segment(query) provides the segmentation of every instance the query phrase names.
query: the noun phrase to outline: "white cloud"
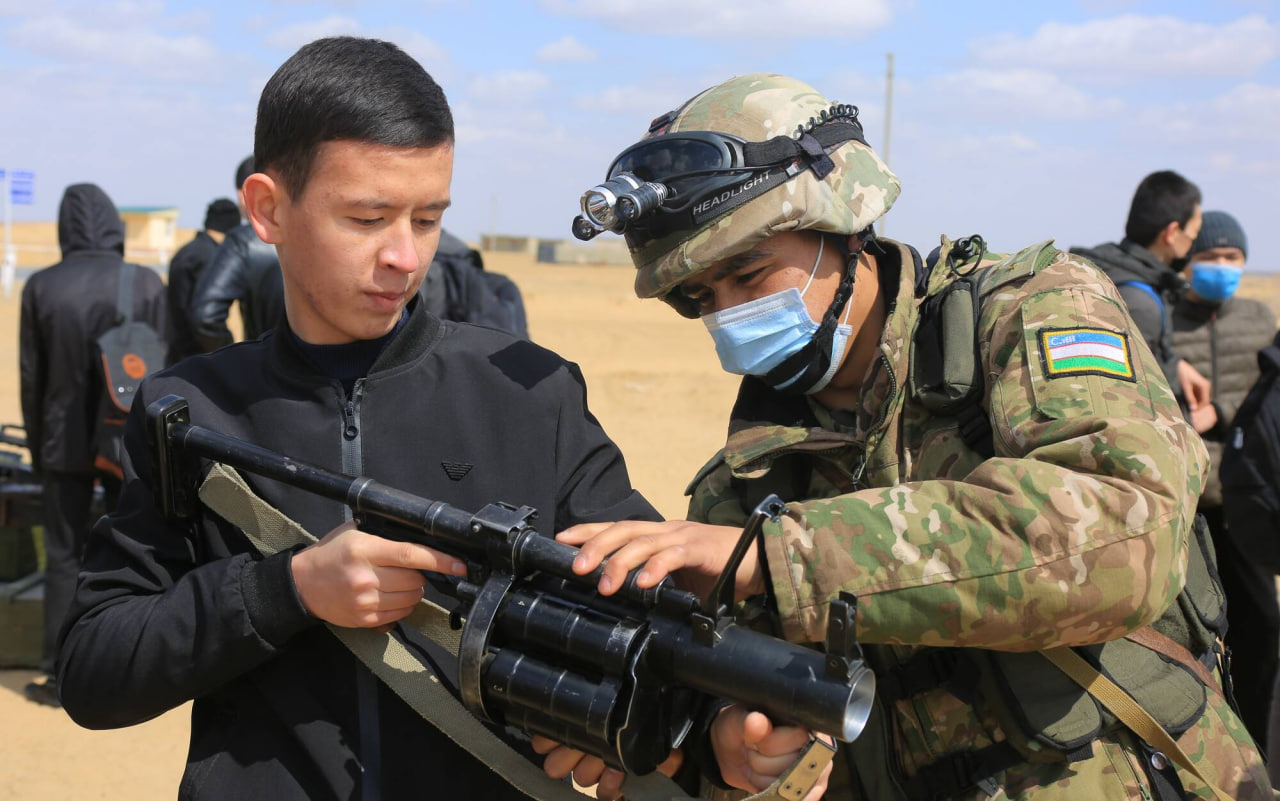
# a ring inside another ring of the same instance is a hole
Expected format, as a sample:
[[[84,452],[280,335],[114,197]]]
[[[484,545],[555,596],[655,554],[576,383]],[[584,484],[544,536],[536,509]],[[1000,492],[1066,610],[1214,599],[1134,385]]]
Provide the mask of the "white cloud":
[[[1211,119],[1200,119],[1201,126],[1214,131],[1221,131],[1232,137],[1257,139],[1272,143],[1280,126],[1280,87],[1248,83],[1236,87],[1213,101]],[[1203,125],[1209,121],[1212,125]]]
[[[375,35],[379,38],[395,43],[427,69],[438,81],[442,79],[438,71],[450,61],[448,51],[433,39],[417,31],[404,27],[392,27],[379,30]]]
[[[977,41],[973,46],[977,59],[987,64],[1016,65],[1103,75],[1113,79],[1131,76],[1249,76],[1280,54],[1280,29],[1261,15],[1250,15],[1226,24],[1195,23],[1169,16],[1125,15],[1075,24],[1048,22],[1026,39],[1006,33]]]
[[[582,62],[591,62],[597,60],[598,52],[593,48],[579,41],[571,35],[567,35],[558,40],[547,44],[537,50],[534,57],[539,61],[547,63]]]
[[[598,92],[578,96],[574,102],[575,107],[582,111],[603,112],[623,112],[634,113],[638,110],[655,118],[666,111],[678,107],[699,90],[683,91],[677,89],[629,85],[608,87]]]
[[[617,30],[699,38],[761,37],[775,40],[848,37],[863,38],[887,25],[893,17],[887,0],[696,0],[543,0],[542,7],[549,12],[574,17],[595,19]]]
[[[540,72],[509,70],[475,77],[467,85],[468,96],[471,100],[495,104],[525,105],[529,103],[535,95],[548,87],[551,83],[548,76]]]
[[[1052,119],[1078,119],[1115,114],[1125,107],[1118,99],[1097,99],[1068,84],[1055,75],[1044,71],[1025,69],[996,70],[974,68],[944,76],[936,80],[934,87],[938,96],[938,102],[962,106],[974,114],[1004,116],[1014,120],[1031,118]]]
[[[439,82],[444,83],[449,62],[448,51],[431,38],[413,29],[402,26],[392,26],[369,28],[355,18],[339,15],[331,15],[324,18],[287,26],[266,37],[264,41],[269,46],[288,51],[295,51],[303,45],[321,38],[344,35],[373,37],[394,43],[416,60]]]
[[[332,15],[321,19],[298,23],[287,26],[266,37],[265,42],[268,46],[293,51],[314,40],[331,36],[361,34],[362,24],[354,18],[337,15]]]
[[[151,72],[156,77],[168,80],[193,77],[217,63],[218,51],[209,41],[194,35],[169,36],[139,25],[113,27],[61,16],[42,16],[22,21],[7,32],[6,39],[12,46],[47,57],[72,63],[132,68]]]

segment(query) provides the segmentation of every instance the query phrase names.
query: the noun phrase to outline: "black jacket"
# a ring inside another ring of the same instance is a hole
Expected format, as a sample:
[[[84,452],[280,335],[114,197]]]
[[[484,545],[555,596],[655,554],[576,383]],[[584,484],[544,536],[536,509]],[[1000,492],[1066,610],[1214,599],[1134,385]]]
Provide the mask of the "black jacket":
[[[284,315],[283,283],[275,247],[262,241],[249,223],[243,223],[229,231],[202,275],[190,303],[190,312],[194,335],[201,348],[207,353],[234,341],[226,323],[231,304],[239,300],[245,340],[252,340],[275,327]]]
[[[1181,396],[1181,386],[1175,369],[1182,358],[1175,350],[1171,338],[1173,327],[1172,318],[1173,308],[1185,291],[1186,282],[1176,271],[1145,248],[1125,238],[1118,244],[1108,243],[1092,248],[1071,247],[1072,253],[1084,256],[1098,266],[1116,285],[1143,337],[1161,365],[1166,378],[1176,395]],[[1162,298],[1163,308],[1143,289],[1130,285],[1130,281],[1148,285]]]
[[[189,356],[204,352],[197,342],[193,330],[190,307],[197,283],[219,247],[219,243],[203,230],[175,253],[169,265],[167,287],[169,323],[166,335],[168,346],[167,364],[171,365]]]
[[[292,584],[288,553],[260,559],[241,533],[207,513],[185,526],[160,519],[145,451],[142,413],[147,403],[171,392],[188,398],[193,422],[334,470],[368,475],[387,485],[474,511],[497,500],[539,508],[538,529],[548,536],[576,522],[658,517],[630,484],[622,456],[587,409],[583,381],[576,367],[542,348],[489,329],[440,321],[416,304],[407,322],[346,400],[342,386],[310,369],[286,331],[187,360],[145,382],[128,424],[126,481],[119,509],[96,526],[63,637],[59,682],[64,707],[78,723],[98,729],[139,723],[194,698],[190,755],[179,798],[345,799],[358,797],[362,760],[359,716],[355,658],[300,605]],[[376,713],[381,724],[382,800],[522,797],[380,685]],[[321,536],[343,521],[345,507],[278,484],[248,477],[255,491],[313,533]],[[457,670],[441,651],[441,676],[453,681]]]
[[[111,199],[95,184],[79,184],[68,187],[61,201],[58,226],[62,261],[30,276],[22,291],[19,348],[20,391],[23,416],[33,464],[36,468],[64,472],[89,472],[93,471],[95,425],[103,392],[95,340],[117,323],[117,286],[124,249],[124,226]],[[140,266],[135,272],[133,314],[135,320],[148,323],[160,333],[166,329],[165,287],[157,272]]]

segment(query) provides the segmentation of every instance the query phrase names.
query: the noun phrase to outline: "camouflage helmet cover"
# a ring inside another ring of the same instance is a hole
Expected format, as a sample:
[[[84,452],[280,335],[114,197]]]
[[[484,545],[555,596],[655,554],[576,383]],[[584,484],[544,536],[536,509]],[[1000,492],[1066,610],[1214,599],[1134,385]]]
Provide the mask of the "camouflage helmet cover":
[[[649,247],[631,250],[637,270],[635,293],[642,298],[668,295],[674,287],[717,262],[748,250],[775,233],[804,229],[852,235],[867,228],[889,210],[900,191],[899,180],[870,148],[851,140],[830,154],[836,168],[822,181],[809,170],[718,218],[701,229],[693,230],[675,246],[655,256]],[[747,141],[763,141],[779,135],[790,135],[834,104],[810,86],[793,78],[772,74],[752,74],[735,77],[694,97],[662,132],[711,131],[738,136]]]

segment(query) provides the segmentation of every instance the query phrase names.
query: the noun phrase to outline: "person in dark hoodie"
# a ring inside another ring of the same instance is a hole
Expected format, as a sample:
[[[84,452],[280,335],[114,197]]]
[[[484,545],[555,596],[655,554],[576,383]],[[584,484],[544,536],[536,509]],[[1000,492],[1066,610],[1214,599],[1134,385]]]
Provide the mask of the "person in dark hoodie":
[[[238,302],[245,340],[253,340],[275,327],[284,315],[284,295],[279,260],[275,247],[261,240],[251,224],[244,222],[230,229],[198,281],[190,303],[189,311],[194,337],[203,352],[210,352],[233,342],[234,338],[226,324],[232,304]],[[238,165],[235,176],[239,207],[243,215],[245,204],[243,184],[254,171],[253,156],[248,156]]]
[[[110,505],[119,483],[95,470],[94,422],[103,393],[97,364],[96,339],[117,323],[117,286],[124,254],[124,225],[113,202],[100,187],[87,183],[68,186],[60,203],[58,230],[62,261],[34,274],[25,283],[21,299],[19,357],[21,406],[33,467],[42,478],[43,534],[47,557],[44,591],[44,636],[40,669],[47,679],[26,685],[26,697],[41,704],[60,705],[54,673],[59,654],[57,635],[72,598],[81,558],[93,520],[89,520],[96,480],[103,484]],[[156,272],[138,266],[133,285],[133,316],[160,331],[166,324],[165,286]]]
[[[224,240],[227,231],[241,224],[241,213],[237,204],[228,198],[218,198],[207,206],[203,230],[175,253],[170,263],[167,284],[169,315],[169,328],[165,335],[169,346],[166,365],[172,365],[184,358],[203,352],[195,338],[190,312],[190,304],[201,276]]]
[[[1202,224],[1201,193],[1197,186],[1176,172],[1167,170],[1151,173],[1142,180],[1135,191],[1126,224],[1124,240],[1091,248],[1072,247],[1071,252],[1085,257],[1101,268],[1116,285],[1143,337],[1161,365],[1165,376],[1188,416],[1210,402],[1211,383],[1176,351],[1172,343],[1172,310],[1186,289],[1186,282],[1180,275]]]

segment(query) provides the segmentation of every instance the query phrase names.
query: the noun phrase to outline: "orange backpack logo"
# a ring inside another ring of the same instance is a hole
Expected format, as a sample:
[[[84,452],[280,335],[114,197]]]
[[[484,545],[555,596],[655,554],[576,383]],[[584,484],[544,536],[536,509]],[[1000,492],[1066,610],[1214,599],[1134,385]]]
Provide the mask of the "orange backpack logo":
[[[126,353],[122,360],[122,365],[127,375],[135,380],[143,378],[147,373],[147,366],[145,360],[139,355],[135,353]]]

